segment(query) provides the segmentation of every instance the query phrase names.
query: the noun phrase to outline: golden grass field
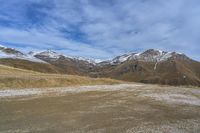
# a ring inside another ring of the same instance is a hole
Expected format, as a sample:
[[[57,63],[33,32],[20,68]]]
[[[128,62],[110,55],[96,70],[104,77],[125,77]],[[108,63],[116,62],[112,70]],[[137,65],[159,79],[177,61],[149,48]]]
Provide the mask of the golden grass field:
[[[107,84],[111,84],[122,83],[122,81],[112,80],[114,79],[98,78],[92,78],[80,76],[71,75],[51,74],[46,74],[32,71],[20,69],[15,68],[6,66],[0,65],[0,89],[11,88],[35,88],[54,87],[62,87],[66,86],[83,85],[88,85]]]

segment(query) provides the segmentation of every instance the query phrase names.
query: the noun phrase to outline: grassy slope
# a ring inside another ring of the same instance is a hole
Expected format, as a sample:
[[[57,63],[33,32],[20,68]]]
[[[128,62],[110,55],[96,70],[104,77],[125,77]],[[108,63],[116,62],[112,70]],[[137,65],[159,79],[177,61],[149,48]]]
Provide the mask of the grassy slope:
[[[0,64],[13,67],[23,69],[34,71],[45,73],[59,73],[59,68],[56,67],[50,64],[46,63],[33,62],[25,60],[18,59],[2,58],[4,59],[0,59]]]
[[[129,61],[122,64],[115,66],[109,66],[103,67],[98,70],[101,75],[99,76],[104,77],[109,77],[115,79],[128,81],[132,81],[146,83],[162,84],[171,85],[185,85],[200,86],[200,69],[197,69],[200,67],[200,63],[192,61],[170,61],[158,63],[157,66],[156,70],[154,70],[155,64],[156,63],[137,61]],[[133,67],[137,64],[137,68]],[[187,76],[184,78],[182,77]]]
[[[20,69],[9,67],[1,65],[0,68],[0,87],[1,89],[6,88],[21,88],[48,87],[62,87],[66,86],[83,85],[87,85],[106,84],[110,84],[121,83],[121,81],[114,80],[110,79],[100,78],[93,78],[78,76],[69,75],[51,74],[47,74],[31,71]]]

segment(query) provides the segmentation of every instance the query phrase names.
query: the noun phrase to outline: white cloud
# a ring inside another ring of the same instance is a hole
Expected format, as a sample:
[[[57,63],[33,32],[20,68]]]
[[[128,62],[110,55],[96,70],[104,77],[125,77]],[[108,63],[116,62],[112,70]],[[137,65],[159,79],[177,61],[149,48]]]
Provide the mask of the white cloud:
[[[39,49],[54,48],[62,49],[61,51],[69,54],[99,58],[109,58],[127,51],[133,51],[144,50],[150,48],[155,48],[165,50],[171,50],[185,53],[194,58],[200,60],[199,53],[200,49],[199,45],[200,41],[199,37],[200,31],[199,29],[200,25],[200,2],[196,0],[170,0],[166,1],[160,0],[113,0],[109,1],[103,0],[102,1],[96,0],[36,0],[16,0],[14,1],[5,1],[0,6],[0,22],[2,20],[11,21],[11,26],[4,26],[5,23],[0,23],[0,41],[2,42],[35,48]],[[36,12],[35,18],[29,15]],[[38,10],[31,10],[28,8],[33,8]],[[46,14],[43,16],[37,16],[41,14]]]

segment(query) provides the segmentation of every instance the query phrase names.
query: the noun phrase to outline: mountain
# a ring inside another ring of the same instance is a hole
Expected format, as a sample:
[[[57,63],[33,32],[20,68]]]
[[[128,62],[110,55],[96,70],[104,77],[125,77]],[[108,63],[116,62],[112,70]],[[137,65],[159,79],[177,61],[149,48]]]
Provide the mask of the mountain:
[[[5,58],[19,59],[26,60],[34,62],[38,62],[45,63],[45,62],[39,59],[34,57],[35,56],[30,56],[23,53],[17,50],[12,48],[8,48],[4,46],[0,45],[0,58],[4,58],[7,59]]]
[[[52,65],[58,68],[59,72],[67,74],[87,75],[89,75],[88,74],[95,63],[93,61],[91,64],[91,60],[89,61],[86,59],[74,57],[67,56],[60,54],[57,53],[51,50],[46,50],[48,51],[45,51],[34,54],[34,58],[35,57],[46,62],[47,62]]]
[[[151,49],[138,53],[130,53],[115,57],[111,60],[104,61],[98,62],[92,59],[87,59],[80,57],[74,57],[63,55],[51,50],[49,50],[38,52],[30,52],[26,54],[14,49],[0,46],[0,64],[2,64],[19,68],[25,69],[47,73],[55,73],[66,74],[81,75],[95,77],[106,77],[128,81],[140,82],[145,83],[153,83],[173,85],[189,85],[200,86],[200,62],[195,61],[191,59],[182,53],[161,51],[162,50]]]
[[[146,62],[162,62],[167,60],[171,58],[186,58],[190,59],[188,57],[181,53],[172,52],[168,52],[159,50],[150,49],[146,51],[141,53],[134,53],[126,54],[119,56],[118,56],[113,59],[109,61],[101,62],[104,64],[106,63],[107,64],[117,65],[127,61],[134,60],[136,60]]]
[[[48,73],[58,73],[57,68],[56,69],[53,65],[49,64],[46,62],[28,54],[25,54],[17,50],[12,48],[8,48],[4,46],[0,45],[0,64],[1,64],[18,68],[30,70],[41,72]]]
[[[65,58],[70,59],[76,61],[82,61],[86,62],[90,64],[95,64],[99,62],[101,62],[97,59],[88,58],[80,57],[76,56],[78,57],[67,56],[62,54],[60,54],[56,52],[51,50],[47,50],[47,51],[38,52],[36,53],[31,51],[30,53],[29,51],[29,55],[31,55],[37,58],[41,58],[43,60],[50,60],[55,61],[59,59],[60,58]]]
[[[79,57],[72,57],[63,55],[51,50],[48,50],[39,52],[35,52],[31,51],[27,54],[25,54],[15,49],[5,47],[1,45],[0,48],[0,64],[2,64],[19,68],[36,71],[47,73],[55,73],[81,75],[88,75],[92,67],[96,64],[94,60],[90,59],[87,59]]]
[[[93,76],[97,75],[100,77],[107,77],[124,80],[129,81],[141,82],[146,83],[154,83],[174,85],[195,85],[200,86],[200,63],[191,59],[185,55],[180,53],[172,52],[167,52],[159,50],[150,49],[141,53],[132,53],[119,56],[113,59],[113,60],[101,62],[96,70],[96,72]]]

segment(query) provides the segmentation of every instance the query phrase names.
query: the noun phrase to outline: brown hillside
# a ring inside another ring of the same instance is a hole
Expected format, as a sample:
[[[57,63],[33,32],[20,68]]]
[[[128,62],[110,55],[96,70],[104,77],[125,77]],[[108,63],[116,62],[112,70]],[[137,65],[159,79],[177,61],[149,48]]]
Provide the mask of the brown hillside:
[[[55,66],[54,66],[50,64],[44,63],[33,62],[26,60],[16,59],[6,58],[2,58],[4,59],[0,59],[0,64],[1,64],[14,67],[17,68],[19,68],[29,70],[40,72],[45,73],[59,73],[58,67],[57,69]]]
[[[154,62],[134,61],[133,59],[133,61],[129,61],[118,65],[106,65],[104,66],[105,67],[97,68],[97,72],[94,74],[93,72],[93,77],[96,73],[99,77],[109,77],[122,80],[139,82],[148,83],[157,83],[161,84],[178,85],[189,85],[200,86],[200,72],[198,68],[200,68],[200,63],[190,60],[181,60],[183,61],[177,60],[170,60],[163,62],[161,62],[157,63],[156,69],[154,70],[156,63]]]

